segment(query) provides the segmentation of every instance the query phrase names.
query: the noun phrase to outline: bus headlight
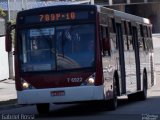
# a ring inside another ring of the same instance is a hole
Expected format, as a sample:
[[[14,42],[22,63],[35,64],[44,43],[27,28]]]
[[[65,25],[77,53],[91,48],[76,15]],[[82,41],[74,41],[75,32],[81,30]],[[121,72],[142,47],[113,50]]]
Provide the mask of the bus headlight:
[[[22,85],[23,89],[28,89],[30,85],[26,82],[23,82]]]
[[[94,85],[95,81],[95,79],[91,77],[91,78],[88,79],[88,84],[90,85]]]
[[[86,85],[93,86],[95,83],[95,73],[94,73],[86,79],[81,85],[84,86],[88,86]]]
[[[22,80],[22,86],[23,90],[30,89],[34,89],[34,87],[24,80]]]

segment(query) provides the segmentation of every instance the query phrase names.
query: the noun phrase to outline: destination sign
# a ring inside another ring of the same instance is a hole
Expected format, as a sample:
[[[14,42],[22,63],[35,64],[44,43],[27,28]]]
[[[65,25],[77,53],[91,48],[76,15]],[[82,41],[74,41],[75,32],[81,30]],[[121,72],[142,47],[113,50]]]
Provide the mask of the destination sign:
[[[43,14],[39,15],[39,21],[42,22],[47,22],[54,21],[52,22],[56,21],[67,20],[75,20],[76,18],[77,17],[75,12],[69,12],[65,13],[57,13],[47,14]]]
[[[20,24],[29,23],[40,23],[55,22],[67,21],[82,20],[95,20],[96,15],[94,11],[71,11],[69,12],[58,12],[54,13],[50,12],[46,13],[33,15],[29,16],[25,15],[20,17],[19,15],[19,22]]]

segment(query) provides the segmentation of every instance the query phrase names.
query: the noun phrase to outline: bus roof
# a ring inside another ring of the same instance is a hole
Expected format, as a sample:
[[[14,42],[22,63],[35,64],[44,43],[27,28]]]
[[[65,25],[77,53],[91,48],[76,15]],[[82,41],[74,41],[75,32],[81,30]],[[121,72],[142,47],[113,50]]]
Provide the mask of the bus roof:
[[[20,14],[26,15],[30,15],[32,14],[30,13],[35,14],[39,12],[48,11],[48,13],[51,11],[55,10],[55,11],[62,7],[63,6],[64,8],[60,10],[62,11],[66,11],[66,9],[70,10],[74,9],[81,10],[87,9],[86,10],[91,8],[93,9],[97,9],[98,11],[99,12],[105,14],[107,14],[107,16],[114,17],[118,17],[127,21],[133,21],[144,24],[150,24],[150,23],[149,19],[137,16],[123,12],[112,9],[97,5],[93,5],[79,4],[66,4],[64,5],[60,4],[62,5],[56,4],[58,5],[50,6],[42,7],[30,9],[22,11],[19,12],[18,15],[22,15]]]
[[[149,19],[145,18],[130,14],[120,11],[115,10],[113,9],[102,7],[100,7],[99,10],[100,13],[108,14],[109,16],[114,17],[118,17],[122,19],[123,21],[123,19],[127,21],[128,20],[129,21],[133,21],[141,23],[150,24],[150,23]]]
[[[30,15],[35,14],[40,12],[44,12],[47,11],[49,13],[54,10],[56,10],[54,11],[58,10],[60,9],[58,8],[62,8],[62,7],[63,6],[63,7],[64,8],[60,10],[63,11],[66,11],[66,9],[69,10],[75,9],[80,10],[95,9],[96,11],[96,6],[94,5],[78,4],[73,4],[75,5],[71,4],[69,4],[67,5],[58,5],[52,6],[42,7],[30,9],[18,12],[18,15],[22,15],[20,14],[27,15],[27,14]]]

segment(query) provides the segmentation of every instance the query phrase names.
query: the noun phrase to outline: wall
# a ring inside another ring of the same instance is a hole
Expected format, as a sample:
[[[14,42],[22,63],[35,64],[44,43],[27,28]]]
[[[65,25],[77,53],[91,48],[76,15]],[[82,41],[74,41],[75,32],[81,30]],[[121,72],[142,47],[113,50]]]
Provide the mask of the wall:
[[[9,74],[8,59],[8,54],[5,50],[5,37],[0,37],[0,80],[7,79],[9,78]]]

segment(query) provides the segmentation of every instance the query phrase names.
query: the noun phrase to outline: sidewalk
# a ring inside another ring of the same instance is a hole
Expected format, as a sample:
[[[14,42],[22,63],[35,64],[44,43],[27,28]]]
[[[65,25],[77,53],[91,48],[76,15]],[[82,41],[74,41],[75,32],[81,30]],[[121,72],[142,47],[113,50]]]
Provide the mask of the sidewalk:
[[[156,74],[155,78],[156,76],[155,81],[156,79],[156,85],[152,86],[149,90],[148,88],[148,95],[149,97],[153,97],[160,96],[160,71],[155,71],[155,76]]]
[[[15,81],[11,79],[6,79],[8,80],[0,80],[0,105],[7,104],[9,104],[11,102],[12,103],[17,101],[14,99],[18,99],[17,98],[15,86]]]

